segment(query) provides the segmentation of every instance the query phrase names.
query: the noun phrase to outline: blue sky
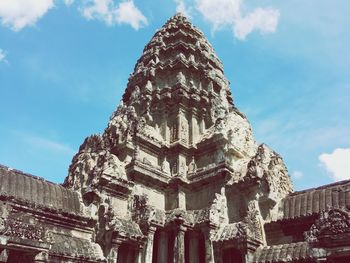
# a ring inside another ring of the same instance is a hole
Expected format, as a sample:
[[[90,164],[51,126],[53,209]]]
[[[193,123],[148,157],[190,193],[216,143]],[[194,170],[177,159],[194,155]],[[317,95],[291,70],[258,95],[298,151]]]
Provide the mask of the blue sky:
[[[291,0],[287,1],[267,0],[195,0],[191,1],[153,0],[144,1],[98,0],[1,0],[0,5],[0,121],[0,163],[18,169],[40,176],[55,182],[63,182],[71,159],[87,135],[103,132],[111,114],[118,105],[130,74],[145,45],[156,32],[177,9],[187,13],[193,23],[204,32],[224,64],[226,77],[230,80],[236,106],[246,114],[251,123],[258,142],[265,142],[284,158],[297,190],[313,187],[350,177],[350,18],[348,14],[350,2],[345,0]]]

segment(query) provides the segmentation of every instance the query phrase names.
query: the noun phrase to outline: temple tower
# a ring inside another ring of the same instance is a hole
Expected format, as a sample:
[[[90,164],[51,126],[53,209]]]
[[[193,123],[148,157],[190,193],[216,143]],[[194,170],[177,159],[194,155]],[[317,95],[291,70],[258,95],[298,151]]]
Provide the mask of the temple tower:
[[[248,119],[234,106],[228,80],[224,76],[223,66],[203,34],[197,29],[181,14],[176,14],[157,32],[146,46],[130,77],[121,103],[110,119],[108,126],[102,135],[92,135],[85,140],[71,164],[64,186],[80,192],[89,213],[97,222],[95,229],[95,241],[101,245],[109,262],[227,262],[234,258],[246,262],[260,245],[266,244],[264,225],[278,215],[277,202],[293,191],[290,178],[281,157],[265,145],[256,145]]]

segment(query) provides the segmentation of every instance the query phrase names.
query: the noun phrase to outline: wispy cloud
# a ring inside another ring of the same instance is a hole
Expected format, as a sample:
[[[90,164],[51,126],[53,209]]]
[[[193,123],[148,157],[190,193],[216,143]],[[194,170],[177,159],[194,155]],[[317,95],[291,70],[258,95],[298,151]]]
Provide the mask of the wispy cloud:
[[[322,167],[324,167],[333,179],[337,181],[340,180],[350,179],[350,148],[336,148],[332,153],[328,154],[329,153],[324,153],[319,156],[319,160]]]
[[[178,12],[182,13],[188,17],[191,17],[190,12],[191,14],[191,7],[188,7],[186,4],[185,0],[174,0],[174,1],[176,4],[176,12]]]
[[[0,62],[4,62],[7,63],[8,61],[6,59],[6,55],[7,55],[5,51],[4,50],[0,48]]]
[[[64,0],[65,5],[69,6],[73,4],[74,2],[74,0]]]
[[[268,33],[275,32],[276,30],[280,14],[279,10],[271,8],[257,8],[251,12],[244,15],[242,11],[242,6],[243,0],[219,0],[215,1],[209,0],[196,0],[196,9],[202,14],[204,18],[212,24],[214,31],[227,26],[232,28],[235,37],[240,40],[244,40],[252,31],[257,30],[263,33]]]
[[[54,1],[52,0],[1,0],[0,3],[0,16],[2,24],[9,27],[15,31],[19,31],[25,27],[34,25],[37,21],[39,19],[46,14],[46,12],[54,6]]]
[[[134,4],[133,0],[121,1],[117,4],[112,0],[79,0],[80,6],[79,8],[86,19],[91,20],[99,20],[104,22],[109,26],[117,24],[128,24],[136,30],[148,24],[148,20],[138,8]],[[19,31],[26,27],[35,25],[37,21],[45,15],[50,9],[54,7],[54,0],[0,0],[0,15],[1,23],[15,31]],[[62,0],[67,7],[72,5],[76,0]]]
[[[39,148],[50,151],[51,152],[72,155],[75,153],[75,150],[63,143],[43,137],[20,131],[14,131],[13,133],[19,138],[26,143],[33,147]]]
[[[121,2],[117,5],[111,0],[90,0],[84,4],[81,10],[84,17],[90,20],[96,19],[104,22],[109,26],[117,24],[127,24],[131,26],[136,30],[148,24],[148,20],[142,13],[135,5],[133,1],[125,1]]]

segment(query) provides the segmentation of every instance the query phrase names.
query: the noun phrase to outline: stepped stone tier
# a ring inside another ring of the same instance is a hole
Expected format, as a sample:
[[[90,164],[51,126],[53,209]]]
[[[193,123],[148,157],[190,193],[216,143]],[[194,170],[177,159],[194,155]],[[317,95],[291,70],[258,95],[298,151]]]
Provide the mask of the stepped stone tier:
[[[223,66],[203,34],[180,14],[176,14],[157,32],[146,46],[130,77],[120,105],[113,114],[103,134],[87,137],[74,157],[64,184],[58,185],[4,166],[0,166],[0,262],[73,262],[144,263],[259,262],[350,262],[350,180],[294,193],[290,177],[281,156],[264,144],[256,144],[248,119],[235,107],[228,81],[223,74]]]

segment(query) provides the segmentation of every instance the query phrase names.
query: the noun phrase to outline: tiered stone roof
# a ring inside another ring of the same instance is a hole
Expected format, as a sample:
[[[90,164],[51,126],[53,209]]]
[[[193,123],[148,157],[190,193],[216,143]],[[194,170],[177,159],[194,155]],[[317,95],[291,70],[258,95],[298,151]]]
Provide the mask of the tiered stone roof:
[[[0,165],[0,199],[8,199],[25,204],[32,207],[46,209],[54,211],[58,211],[76,215],[82,215],[82,203],[78,193],[62,186],[48,181],[42,178],[25,173],[21,171]]]
[[[268,246],[258,248],[255,253],[254,258],[252,262],[259,263],[275,263],[280,262],[278,263],[287,262],[313,262],[315,256],[312,251],[312,250],[307,242],[300,242],[296,243],[292,243],[280,245]]]
[[[320,212],[335,208],[345,208],[350,209],[350,180],[345,180],[339,182],[319,187],[292,193],[282,200],[281,207],[282,212],[278,220],[290,220],[320,214]]]
[[[175,72],[181,72],[184,78],[191,80],[194,75],[199,75],[202,80],[213,81],[213,88],[219,88],[224,83],[229,94],[228,82],[223,75],[223,67],[221,62],[217,57],[212,47],[208,42],[201,31],[194,27],[184,16],[179,13],[170,19],[153,37],[149,43],[145,47],[142,55],[135,65],[134,73],[130,76],[128,86],[124,96],[124,102],[127,102],[128,98],[137,85],[141,88],[141,93],[145,92],[142,87],[146,87],[147,81],[156,81],[153,84],[161,94],[167,92],[166,88],[170,88],[174,83],[168,82],[171,80],[174,82],[176,76],[170,77]],[[211,95],[205,87],[198,87],[198,83],[191,83],[194,92],[201,94],[204,100],[209,100],[208,95]],[[229,99],[232,100],[231,96],[228,94]]]

